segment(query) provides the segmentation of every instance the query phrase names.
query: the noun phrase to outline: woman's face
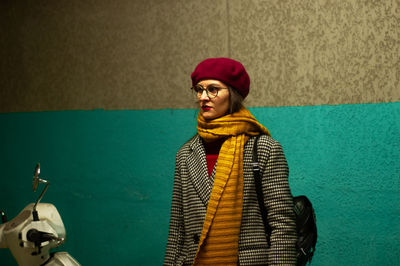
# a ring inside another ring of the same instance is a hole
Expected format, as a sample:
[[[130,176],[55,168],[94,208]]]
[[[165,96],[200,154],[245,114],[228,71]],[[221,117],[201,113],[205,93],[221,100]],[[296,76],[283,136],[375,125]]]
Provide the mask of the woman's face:
[[[211,97],[208,96],[205,90],[203,90],[201,95],[198,95],[198,100],[200,107],[200,114],[207,120],[211,120],[223,116],[228,113],[229,107],[229,90],[223,82],[216,80],[211,79],[203,80],[195,85],[200,87],[209,89],[209,94]],[[217,90],[217,96],[212,99],[212,92]]]

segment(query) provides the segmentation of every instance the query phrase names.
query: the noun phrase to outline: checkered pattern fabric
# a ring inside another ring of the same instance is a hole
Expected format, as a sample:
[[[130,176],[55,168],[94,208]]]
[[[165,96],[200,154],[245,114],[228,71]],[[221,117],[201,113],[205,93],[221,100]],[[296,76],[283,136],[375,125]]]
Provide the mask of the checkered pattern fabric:
[[[292,196],[288,184],[288,166],[280,144],[268,136],[264,135],[259,138],[258,155],[262,176],[263,189],[265,197],[264,201],[268,212],[268,221],[272,229],[271,238],[271,246],[268,247],[262,219],[257,200],[251,163],[252,159],[252,150],[255,137],[250,138],[244,147],[243,202],[242,219],[239,238],[239,265],[296,265],[296,250],[295,245],[297,238]],[[210,179],[208,175],[204,145],[200,137],[196,135],[183,145],[177,154],[171,209],[170,225],[164,265],[192,265],[195,256],[212,188],[215,168]]]

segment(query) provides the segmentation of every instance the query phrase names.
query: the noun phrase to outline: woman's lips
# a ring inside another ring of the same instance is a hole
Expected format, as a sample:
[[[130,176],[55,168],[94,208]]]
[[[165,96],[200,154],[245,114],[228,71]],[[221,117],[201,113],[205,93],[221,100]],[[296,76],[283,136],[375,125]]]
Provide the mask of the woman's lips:
[[[211,107],[207,106],[202,106],[202,110],[207,111],[211,109]]]

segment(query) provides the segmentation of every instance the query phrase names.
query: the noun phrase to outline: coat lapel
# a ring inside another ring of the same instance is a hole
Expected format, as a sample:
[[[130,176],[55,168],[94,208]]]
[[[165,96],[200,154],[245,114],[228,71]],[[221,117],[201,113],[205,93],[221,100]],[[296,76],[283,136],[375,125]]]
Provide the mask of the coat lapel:
[[[200,136],[199,138],[198,134],[195,138],[193,138],[190,144],[191,152],[187,158],[187,163],[191,180],[195,189],[205,206],[207,207],[210,196],[212,189],[212,179],[210,179],[208,175],[206,158],[204,146],[201,142]]]

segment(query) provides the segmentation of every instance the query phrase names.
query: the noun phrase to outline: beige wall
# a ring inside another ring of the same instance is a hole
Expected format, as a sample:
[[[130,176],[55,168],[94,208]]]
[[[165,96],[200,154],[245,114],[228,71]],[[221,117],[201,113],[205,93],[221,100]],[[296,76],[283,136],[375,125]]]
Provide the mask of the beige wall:
[[[200,60],[209,57],[228,56],[241,61],[247,68],[252,81],[250,94],[246,102],[246,106],[282,106],[383,102],[400,101],[400,5],[398,0],[374,1],[364,1],[294,0],[290,1],[232,0],[159,0],[25,1],[8,1],[0,2],[0,112],[89,109],[132,109],[193,108],[194,102],[189,91],[191,71]]]

